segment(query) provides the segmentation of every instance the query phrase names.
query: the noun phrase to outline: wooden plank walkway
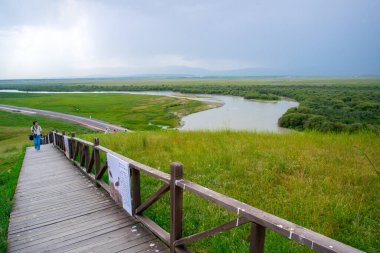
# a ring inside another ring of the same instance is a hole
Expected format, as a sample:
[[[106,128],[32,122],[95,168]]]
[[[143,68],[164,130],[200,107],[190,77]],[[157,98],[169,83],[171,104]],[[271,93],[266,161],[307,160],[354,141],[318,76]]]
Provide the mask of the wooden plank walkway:
[[[140,223],[130,216],[118,206],[113,201],[104,190],[96,188],[92,182],[63,156],[64,155],[51,145],[43,145],[41,151],[37,152],[32,148],[27,149],[14,198],[14,205],[11,215],[8,236],[8,252],[168,252],[168,248]]]

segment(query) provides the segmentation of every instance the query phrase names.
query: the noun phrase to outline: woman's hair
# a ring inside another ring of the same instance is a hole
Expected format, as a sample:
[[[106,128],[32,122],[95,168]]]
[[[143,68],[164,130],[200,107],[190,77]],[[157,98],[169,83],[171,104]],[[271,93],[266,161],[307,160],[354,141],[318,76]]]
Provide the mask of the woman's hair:
[[[33,121],[33,124],[34,126],[36,122],[39,122],[37,121]]]

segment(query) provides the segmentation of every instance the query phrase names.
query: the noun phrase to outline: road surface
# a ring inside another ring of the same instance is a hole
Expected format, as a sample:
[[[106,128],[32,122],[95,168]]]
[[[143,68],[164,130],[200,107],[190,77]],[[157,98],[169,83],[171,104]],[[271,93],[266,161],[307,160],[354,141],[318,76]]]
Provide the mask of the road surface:
[[[130,131],[128,129],[97,120],[90,118],[86,118],[84,117],[67,114],[44,110],[34,109],[30,108],[22,107],[7,105],[0,104],[0,109],[9,111],[22,113],[27,114],[36,114],[67,121],[73,122],[95,130],[102,131],[106,131],[107,129],[111,132],[117,131],[115,132],[123,132]]]

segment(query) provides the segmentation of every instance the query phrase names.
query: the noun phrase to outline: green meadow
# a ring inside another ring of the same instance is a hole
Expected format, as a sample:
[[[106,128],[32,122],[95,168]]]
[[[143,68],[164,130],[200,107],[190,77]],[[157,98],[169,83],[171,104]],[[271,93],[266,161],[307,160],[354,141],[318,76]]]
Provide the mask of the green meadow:
[[[180,125],[180,118],[189,114],[214,107],[217,105],[181,98],[174,98],[162,96],[122,94],[29,94],[7,93],[0,93],[0,100],[2,104],[21,106],[49,110],[98,119],[134,130],[155,130],[160,129],[162,125],[170,128],[174,128]]]
[[[66,122],[33,115],[25,115],[17,113],[13,113],[0,110],[0,252],[6,252],[7,244],[7,235],[10,211],[11,213],[13,195],[17,184],[18,177],[22,164],[25,152],[25,148],[34,144],[28,138],[33,121],[37,119],[45,132],[46,132],[52,129],[63,129],[81,134],[86,133],[90,133],[91,131],[81,126]]]
[[[229,131],[207,132],[157,131],[153,132],[138,132],[127,134],[97,135],[85,135],[81,137],[91,140],[96,136],[100,138],[100,144],[128,157],[168,173],[170,162],[179,161],[184,164],[184,174],[185,178],[305,227],[362,250],[374,253],[380,251],[380,204],[379,200],[380,184],[380,139],[378,135],[367,132],[353,134],[341,133],[295,132],[287,134],[273,134]],[[235,215],[187,192],[184,196],[184,234],[188,235],[208,229],[233,219]],[[247,252],[249,243],[249,226],[245,225],[190,245],[198,252]],[[312,252],[311,250],[274,233],[268,231],[264,252]],[[167,195],[145,213],[166,229],[169,230],[169,199]],[[159,188],[160,182],[145,175],[142,179],[143,200]]]

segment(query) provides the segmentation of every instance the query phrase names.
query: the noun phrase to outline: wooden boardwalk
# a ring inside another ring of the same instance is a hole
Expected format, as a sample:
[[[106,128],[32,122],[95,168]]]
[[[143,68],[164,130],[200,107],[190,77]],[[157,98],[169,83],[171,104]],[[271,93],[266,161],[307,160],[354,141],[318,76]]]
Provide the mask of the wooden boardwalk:
[[[93,183],[56,149],[51,145],[42,145],[40,153],[31,148],[27,149],[14,198],[14,206],[11,215],[8,236],[8,252],[168,252],[166,246],[141,224],[115,204],[106,191],[95,187]]]

